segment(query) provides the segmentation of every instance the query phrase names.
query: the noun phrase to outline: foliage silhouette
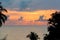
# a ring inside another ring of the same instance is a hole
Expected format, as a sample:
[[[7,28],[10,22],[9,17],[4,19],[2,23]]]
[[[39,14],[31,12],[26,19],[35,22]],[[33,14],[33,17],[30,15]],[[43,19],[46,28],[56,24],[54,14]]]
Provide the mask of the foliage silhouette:
[[[48,29],[49,34],[45,34],[44,40],[60,40],[60,12],[56,12],[51,15],[52,16],[48,21],[49,26]]]
[[[3,22],[4,24],[7,19],[7,16],[1,12],[3,11],[7,12],[7,10],[2,7],[1,2],[0,3],[0,27],[1,27]]]
[[[40,39],[36,33],[32,32],[30,33],[32,34],[27,35],[27,39],[29,36],[30,40],[35,40]]]

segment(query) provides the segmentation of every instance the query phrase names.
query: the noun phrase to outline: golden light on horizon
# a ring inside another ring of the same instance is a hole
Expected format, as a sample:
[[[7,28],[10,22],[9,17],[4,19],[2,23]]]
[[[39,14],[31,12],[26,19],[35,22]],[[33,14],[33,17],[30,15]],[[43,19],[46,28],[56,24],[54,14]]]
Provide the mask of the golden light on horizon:
[[[41,25],[39,24],[45,24],[41,22],[42,23],[38,22],[34,22],[34,21],[39,19],[40,16],[44,15],[44,19],[49,19],[51,14],[55,12],[57,10],[43,10],[31,11],[20,11],[8,10],[8,13],[5,13],[5,14],[10,16],[9,19],[14,21],[14,20],[17,20],[21,17],[23,17],[23,21],[20,23],[19,23],[16,21],[15,21],[17,24],[22,24],[26,25],[27,24],[32,24],[30,25],[35,24]],[[46,23],[46,22],[45,21],[45,23]]]
[[[56,10],[39,10],[30,12],[24,11],[17,11],[11,10],[13,11],[9,10],[8,9],[8,13],[5,14],[12,16],[11,17],[10,19],[16,19],[20,17],[20,16],[24,17],[24,20],[36,20],[40,17],[38,16],[44,15],[44,19],[46,19],[50,18],[50,14],[54,13]]]

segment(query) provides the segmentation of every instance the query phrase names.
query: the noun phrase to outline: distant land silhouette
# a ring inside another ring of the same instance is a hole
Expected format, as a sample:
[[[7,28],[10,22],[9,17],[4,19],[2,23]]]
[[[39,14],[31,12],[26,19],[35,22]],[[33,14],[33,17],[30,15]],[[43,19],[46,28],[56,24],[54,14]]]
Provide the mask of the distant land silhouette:
[[[41,16],[40,15],[38,20],[34,20],[37,21],[46,21],[48,20],[44,19],[44,15]]]

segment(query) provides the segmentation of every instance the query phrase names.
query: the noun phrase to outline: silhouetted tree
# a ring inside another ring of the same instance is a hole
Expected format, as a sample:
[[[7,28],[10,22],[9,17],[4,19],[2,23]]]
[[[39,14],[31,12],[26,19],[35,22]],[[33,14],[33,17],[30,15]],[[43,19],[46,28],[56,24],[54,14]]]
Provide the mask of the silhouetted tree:
[[[7,19],[7,16],[1,12],[3,11],[7,12],[7,10],[2,7],[1,2],[0,3],[0,27],[1,27],[3,22],[4,24]]]
[[[49,26],[48,29],[49,34],[46,34],[44,38],[44,40],[60,40],[60,12],[56,12],[51,15],[52,16],[48,21]]]
[[[29,36],[30,40],[35,40],[40,39],[36,33],[32,32],[30,33],[32,34],[27,35],[27,39]]]

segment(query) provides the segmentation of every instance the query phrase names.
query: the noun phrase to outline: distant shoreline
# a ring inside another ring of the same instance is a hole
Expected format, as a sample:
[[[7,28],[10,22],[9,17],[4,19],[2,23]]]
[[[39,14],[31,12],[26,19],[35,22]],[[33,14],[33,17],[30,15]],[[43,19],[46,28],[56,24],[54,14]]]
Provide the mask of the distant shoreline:
[[[8,27],[37,27],[48,26],[46,25],[4,25],[1,27],[5,27],[3,26]]]

